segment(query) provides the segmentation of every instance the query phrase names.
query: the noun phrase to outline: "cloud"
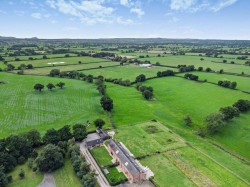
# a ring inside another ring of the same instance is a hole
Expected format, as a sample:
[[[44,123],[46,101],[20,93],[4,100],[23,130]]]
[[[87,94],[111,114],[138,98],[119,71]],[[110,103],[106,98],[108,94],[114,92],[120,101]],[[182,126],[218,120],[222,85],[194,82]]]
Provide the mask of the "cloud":
[[[55,9],[64,14],[69,15],[80,18],[80,20],[84,23],[88,24],[103,23],[110,23],[112,19],[111,17],[114,11],[115,10],[111,7],[104,6],[104,0],[91,0],[93,1],[82,0],[81,2],[77,2],[70,0],[71,1],[65,0],[47,0],[46,2],[51,8]]]
[[[198,11],[205,10],[212,11],[216,12],[222,9],[232,5],[238,1],[239,0],[216,0],[210,1],[212,0],[171,0],[170,3],[170,9],[176,11],[193,12],[193,13]]]
[[[139,16],[137,17],[140,17],[144,15],[146,13],[144,11],[139,8],[131,8],[130,12],[135,13]]]
[[[215,12],[216,12],[220,10],[229,6],[230,6],[238,1],[239,0],[222,0],[220,1],[212,7],[210,8]]]
[[[130,19],[123,19],[122,17],[118,17],[116,21],[118,23],[122,25],[130,25],[134,23],[134,21]]]
[[[31,16],[32,17],[36,19],[39,19],[48,18],[52,15],[48,14],[34,13],[32,13]]]
[[[128,6],[129,4],[129,0],[120,0],[120,4],[124,6]]]

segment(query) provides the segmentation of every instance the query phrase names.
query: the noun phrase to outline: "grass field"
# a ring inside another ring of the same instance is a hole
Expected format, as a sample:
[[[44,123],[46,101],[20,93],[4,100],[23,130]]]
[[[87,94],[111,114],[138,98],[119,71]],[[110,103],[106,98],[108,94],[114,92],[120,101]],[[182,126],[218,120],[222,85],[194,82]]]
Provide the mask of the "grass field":
[[[103,146],[99,147],[96,147],[90,150],[90,151],[92,155],[96,160],[97,162],[101,167],[106,166],[112,164],[112,158],[109,154],[105,147]]]
[[[0,107],[5,109],[0,114],[0,125],[1,123],[0,137],[4,137],[14,132],[17,133],[27,131],[34,128],[43,133],[50,128],[58,128],[67,124],[71,125],[77,123],[84,123],[88,120],[92,121],[97,118],[101,118],[105,120],[107,125],[109,124],[106,113],[102,109],[99,103],[100,101],[100,97],[95,87],[95,85],[86,83],[82,81],[56,78],[44,77],[19,76],[17,75],[5,73],[0,73],[0,80],[8,83],[0,85],[0,92],[1,96],[0,101]],[[34,84],[38,83],[45,84],[52,83],[56,84],[62,80],[66,85],[64,89],[56,89],[52,91],[46,89],[40,93],[33,89]],[[91,125],[91,130],[95,127]]]
[[[54,58],[50,59],[34,60],[22,61],[18,61],[8,62],[13,65],[17,68],[20,64],[26,64],[24,65],[31,64],[34,66],[32,67],[40,67],[49,66],[53,67],[53,66],[54,65],[49,63],[61,62],[65,62],[60,64],[55,64],[54,68],[55,67],[58,66],[62,65],[79,64],[78,62],[81,61],[83,63],[101,62],[111,62],[108,60],[99,58],[87,57],[70,57],[66,58]]]
[[[109,183],[113,184],[111,183],[117,183],[117,182],[126,180],[126,176],[121,172],[118,171],[116,167],[111,167],[113,168],[109,168],[108,171],[109,173],[105,175],[107,178],[109,182]]]
[[[148,60],[152,63],[160,62],[160,64],[165,65],[175,66],[180,65],[193,65],[197,68],[201,66],[202,67],[205,69],[205,68],[209,67],[213,70],[218,71],[221,69],[222,69],[226,72],[236,73],[240,73],[239,74],[243,72],[246,74],[250,74],[250,66],[240,65],[232,64],[231,65],[229,61],[227,64],[223,63],[215,63],[211,61],[221,62],[223,60],[221,59],[213,58],[209,57],[189,56],[181,56],[167,55],[169,56],[162,57],[158,57],[146,58],[142,60]],[[201,61],[200,58],[204,58],[204,61]]]
[[[185,125],[183,119],[188,113],[193,121],[192,129],[197,129],[204,126],[204,120],[207,115],[214,112],[217,112],[221,107],[230,106],[239,99],[250,99],[250,95],[238,91],[222,88],[218,86],[210,84],[191,81],[176,77],[168,77],[166,78],[156,79],[145,82],[145,85],[154,87],[154,99],[151,101],[146,101],[136,89],[132,87],[126,88],[111,84],[108,84],[108,94],[113,98],[115,105],[113,113],[115,121],[117,126],[153,119],[157,119],[171,126],[180,128],[186,130],[190,130]],[[249,131],[249,117],[237,117],[225,129],[229,128],[230,134],[226,134],[220,140],[226,147],[234,151],[243,156],[243,155],[249,157],[249,135],[247,132]],[[235,142],[232,145],[229,140],[231,138]]]
[[[121,66],[102,69],[89,70],[81,71],[85,74],[91,74],[95,76],[103,75],[105,78],[121,78],[124,80],[129,79],[127,80],[134,81],[137,76],[141,74],[144,74],[147,78],[156,76],[158,71],[164,71],[169,69],[174,71],[178,71],[178,69],[170,68],[159,67],[155,66],[152,68],[146,68],[140,67],[137,65],[130,64],[130,65]]]
[[[40,68],[28,69],[24,70],[24,74],[37,75],[48,75],[52,69],[59,69],[61,71],[74,71],[87,69],[96,68],[100,68],[100,66],[104,67],[106,66],[110,66],[119,65],[119,63],[115,62],[100,62],[102,63],[98,63],[82,64],[62,66],[46,67]],[[16,69],[14,72],[18,72]]]
[[[170,133],[168,129],[160,124],[156,122],[146,122],[144,123],[143,123],[121,127],[117,129],[116,134],[114,138],[118,141],[123,142],[127,148],[136,156],[134,157],[142,156],[160,151],[160,152],[168,150],[186,146],[183,142],[181,142],[175,137]],[[131,129],[133,129],[133,133],[131,133]]]
[[[223,74],[206,73],[204,72],[192,72],[192,74],[199,76],[199,80],[205,80],[205,79],[210,82],[216,83],[217,84],[219,80],[227,80],[233,82],[237,82],[237,89],[250,92],[250,77],[246,77],[238,76]],[[184,73],[185,74],[179,74],[183,76],[186,74]]]

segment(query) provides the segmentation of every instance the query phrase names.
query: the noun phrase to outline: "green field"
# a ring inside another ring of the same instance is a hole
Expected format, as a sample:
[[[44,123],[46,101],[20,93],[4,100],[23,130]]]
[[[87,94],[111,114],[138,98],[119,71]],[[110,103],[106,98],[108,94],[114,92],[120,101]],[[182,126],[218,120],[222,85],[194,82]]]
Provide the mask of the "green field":
[[[115,62],[103,62],[99,63],[95,63],[85,64],[81,64],[61,66],[45,67],[40,68],[28,69],[24,70],[24,74],[35,75],[48,75],[52,69],[59,69],[61,71],[74,71],[88,69],[95,68],[99,68],[108,66],[112,66],[119,65],[119,63]],[[13,71],[16,72],[18,72],[18,70]]]
[[[96,76],[102,75],[103,76],[106,78],[121,78],[124,80],[129,79],[127,80],[134,81],[137,76],[141,74],[144,74],[147,78],[156,76],[158,71],[164,71],[169,69],[175,71],[179,70],[178,69],[170,68],[159,67],[155,66],[152,68],[146,68],[140,67],[137,65],[130,64],[130,65],[121,66],[113,67],[102,69],[89,70],[81,71],[82,72],[85,74],[90,74]]]
[[[111,62],[108,60],[99,58],[87,57],[69,57],[67,58],[57,58],[47,59],[35,60],[21,61],[17,61],[9,62],[9,64],[11,64],[15,66],[16,68],[21,64],[26,64],[24,65],[32,64],[34,68],[35,67],[40,67],[49,66],[53,67],[62,65],[66,65],[79,64],[78,62],[80,61],[84,64],[85,63],[92,63],[97,62],[95,63],[102,62]],[[59,63],[54,66],[50,63],[54,63],[57,62],[65,62],[63,63]]]
[[[82,81],[46,77],[22,76],[6,73],[0,73],[0,80],[6,82],[6,84],[1,84],[0,88],[1,99],[0,97],[1,108],[4,108],[0,115],[0,125],[1,123],[0,137],[4,137],[15,132],[15,133],[24,132],[34,128],[43,133],[50,128],[58,128],[68,124],[72,125],[76,123],[84,123],[88,120],[92,121],[97,118],[101,118],[105,120],[108,125],[107,115],[102,109],[99,103],[100,97],[98,92],[93,84],[89,84]],[[65,82],[66,85],[64,89],[56,89],[52,91],[46,89],[40,93],[34,90],[33,87],[37,82],[45,85],[49,83],[57,83],[61,81]],[[93,124],[89,128],[94,129]]]
[[[250,77],[234,76],[235,75],[219,74],[210,73],[200,72],[192,72],[192,74],[199,76],[199,80],[205,80],[205,79],[209,82],[215,83],[217,84],[219,80],[223,80],[221,81],[227,80],[233,82],[237,82],[237,89],[250,92]],[[186,74],[184,73],[185,74],[179,74],[183,76]]]
[[[171,126],[188,130],[184,123],[183,119],[188,113],[193,121],[192,128],[197,129],[204,126],[204,120],[207,115],[214,112],[217,112],[221,107],[230,106],[239,99],[250,99],[249,95],[236,90],[226,89],[212,84],[195,82],[176,77],[168,77],[166,78],[156,79],[145,82],[145,85],[154,87],[154,99],[151,101],[146,101],[136,89],[132,87],[126,88],[108,83],[108,94],[113,98],[116,105],[113,112],[115,121],[117,125],[123,125],[153,119],[157,119]],[[225,129],[229,128],[229,130],[233,133],[222,136],[225,141],[220,140],[225,146],[243,156],[250,158],[249,148],[249,126],[247,125],[249,121],[248,117],[237,117]],[[234,143],[233,145],[227,140],[231,138]],[[237,150],[235,147],[237,143]]]
[[[128,149],[137,157],[155,153],[159,151],[162,152],[173,149],[175,149],[187,146],[184,143],[179,141],[176,137],[171,134],[167,128],[156,122],[146,122],[140,124],[124,126],[117,129],[116,134],[114,138],[118,141],[123,142]],[[131,133],[131,129],[133,129],[133,133]]]
[[[109,168],[108,171],[109,173],[105,175],[107,178],[109,182],[109,183],[113,184],[111,183],[115,183],[117,182],[126,180],[126,176],[121,172],[118,171],[116,167],[111,167],[113,168]]]
[[[223,63],[216,63],[211,61],[221,62],[223,60],[221,59],[213,58],[209,57],[189,56],[181,56],[167,55],[169,56],[162,57],[158,57],[146,58],[142,60],[148,60],[152,63],[160,62],[161,65],[177,66],[178,65],[194,65],[196,68],[201,67],[205,68],[209,67],[213,70],[218,71],[221,69],[222,69],[226,72],[237,73],[241,74],[240,73],[244,72],[244,73],[249,75],[250,73],[250,66],[240,65],[232,64],[231,65],[229,61],[227,64]],[[204,61],[201,61],[200,58],[204,58]]]

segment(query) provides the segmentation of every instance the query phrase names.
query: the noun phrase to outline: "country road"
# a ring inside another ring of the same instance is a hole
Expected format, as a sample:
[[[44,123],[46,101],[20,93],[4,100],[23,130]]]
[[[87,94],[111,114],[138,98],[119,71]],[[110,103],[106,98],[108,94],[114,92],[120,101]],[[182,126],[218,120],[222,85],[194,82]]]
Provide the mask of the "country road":
[[[106,178],[100,169],[98,165],[89,152],[87,147],[86,146],[85,142],[81,142],[83,143],[80,143],[80,149],[82,153],[85,157],[87,162],[90,164],[92,169],[94,169],[97,175],[96,177],[99,185],[102,187],[110,187],[110,186]]]

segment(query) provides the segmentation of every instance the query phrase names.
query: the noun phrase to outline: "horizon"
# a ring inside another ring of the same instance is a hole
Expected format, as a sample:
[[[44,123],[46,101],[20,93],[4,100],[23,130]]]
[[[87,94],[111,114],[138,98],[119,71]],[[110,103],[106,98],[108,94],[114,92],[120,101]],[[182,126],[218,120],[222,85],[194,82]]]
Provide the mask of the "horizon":
[[[250,1],[236,0],[151,0],[144,1],[138,0],[94,0],[90,1],[86,0],[46,0],[38,2],[31,0],[10,0],[12,1],[4,0],[0,3],[0,20],[3,26],[0,32],[1,36],[21,38],[29,38],[36,37],[40,39],[98,39],[129,38],[157,38],[180,39],[220,40],[250,40],[250,26],[246,23],[250,18],[248,11],[250,7]]]

